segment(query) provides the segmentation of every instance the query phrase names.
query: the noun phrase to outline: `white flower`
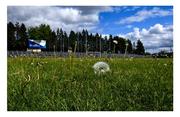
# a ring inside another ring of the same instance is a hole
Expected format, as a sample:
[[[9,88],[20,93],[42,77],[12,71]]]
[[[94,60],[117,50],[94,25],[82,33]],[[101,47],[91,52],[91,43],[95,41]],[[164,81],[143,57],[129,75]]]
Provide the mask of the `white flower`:
[[[166,62],[164,65],[165,66],[167,66]]]
[[[133,57],[129,57],[131,58],[128,60],[132,61],[133,59]]]
[[[109,71],[110,71],[109,65],[107,63],[103,62],[98,62],[94,64],[93,67],[95,74],[103,74]]]

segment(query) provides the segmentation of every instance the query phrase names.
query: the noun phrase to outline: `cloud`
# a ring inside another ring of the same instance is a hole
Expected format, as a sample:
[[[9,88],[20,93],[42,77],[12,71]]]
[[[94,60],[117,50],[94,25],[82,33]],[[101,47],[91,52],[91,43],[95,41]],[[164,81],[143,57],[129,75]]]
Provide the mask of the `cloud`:
[[[138,6],[120,6],[122,7],[117,6],[113,6],[113,11],[117,13],[121,13],[119,12],[123,13],[121,12],[127,12],[134,11],[142,7]]]
[[[133,41],[133,42],[137,40],[138,39],[140,39],[143,43],[146,49],[148,50],[164,48],[168,48],[173,47],[173,26],[171,25],[164,26],[161,24],[156,24],[152,26],[148,29],[142,28],[144,29],[134,28],[133,32],[129,32],[129,33],[122,35],[118,35],[126,38],[127,38]]]
[[[58,27],[62,28],[67,31],[74,30],[79,31],[85,28],[89,30],[92,30],[97,28],[96,26],[99,22],[99,13],[102,12],[112,12],[113,9],[110,7],[104,6],[106,7],[100,6],[95,6],[87,7],[89,6],[73,7],[63,7],[53,6],[55,7],[45,6],[8,6],[8,21],[10,21],[14,23],[16,22],[20,22],[24,23],[28,26],[36,26],[43,23],[48,24],[54,29],[58,28]]]
[[[157,7],[155,7],[149,10],[144,9],[139,11],[135,13],[135,15],[127,17],[123,19],[116,23],[121,24],[130,24],[136,22],[141,22],[149,18],[160,17],[162,17],[172,15],[172,10],[164,10]]]

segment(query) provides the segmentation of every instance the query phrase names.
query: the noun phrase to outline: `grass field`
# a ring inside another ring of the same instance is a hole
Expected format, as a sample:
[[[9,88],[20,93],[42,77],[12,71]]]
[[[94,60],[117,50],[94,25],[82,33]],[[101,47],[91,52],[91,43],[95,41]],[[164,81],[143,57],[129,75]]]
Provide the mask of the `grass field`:
[[[11,111],[165,111],[173,111],[173,60],[168,58],[164,59],[140,58],[129,59],[117,58],[111,59],[99,58],[75,58],[73,59],[67,58],[8,58],[8,110]],[[95,75],[92,66],[98,61],[106,61],[110,66],[111,72],[101,75]]]

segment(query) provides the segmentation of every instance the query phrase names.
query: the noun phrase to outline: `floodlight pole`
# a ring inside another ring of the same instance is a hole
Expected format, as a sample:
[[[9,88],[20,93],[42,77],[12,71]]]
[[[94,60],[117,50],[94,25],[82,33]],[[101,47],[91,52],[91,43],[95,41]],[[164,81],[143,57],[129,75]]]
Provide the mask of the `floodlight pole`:
[[[61,40],[60,38],[61,45],[60,43],[61,49],[61,54],[63,49],[62,48],[63,43],[62,45],[62,33],[60,36]]]
[[[128,43],[126,41],[126,45],[124,57],[125,58],[127,51]]]
[[[79,31],[77,34],[77,50],[79,53]]]
[[[63,39],[63,54],[64,52],[64,37]]]
[[[102,52],[101,43],[101,37],[100,40],[100,58],[101,56],[101,50]]]
[[[87,31],[86,34],[86,46],[85,44],[86,52],[86,57],[88,52],[87,47]]]
[[[115,42],[114,44],[114,55],[115,53]]]
[[[53,45],[54,53],[54,54],[56,57],[55,52],[55,45]]]
[[[74,53],[74,55],[76,55],[76,51],[77,45],[77,41],[75,41]]]

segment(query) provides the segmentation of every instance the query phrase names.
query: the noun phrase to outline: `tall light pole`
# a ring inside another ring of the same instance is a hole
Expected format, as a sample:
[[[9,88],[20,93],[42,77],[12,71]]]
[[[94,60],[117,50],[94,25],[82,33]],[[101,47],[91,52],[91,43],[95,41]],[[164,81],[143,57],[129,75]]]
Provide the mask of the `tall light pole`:
[[[118,41],[117,40],[113,40],[114,46],[114,52],[115,54],[115,49],[117,43],[118,45]]]
[[[88,52],[87,49],[87,30],[85,33],[86,42],[85,46],[86,50],[86,57]]]
[[[101,43],[101,39],[103,38],[100,38],[100,58],[101,56],[101,50],[102,52]]]
[[[54,56],[56,56],[55,51],[55,45],[53,45],[54,52]]]
[[[62,38],[63,40],[63,54],[64,52],[64,38]]]
[[[63,36],[62,31],[60,35],[61,41],[61,54],[63,50],[63,43],[62,34]]]
[[[77,50],[79,53],[79,31],[77,34]]]
[[[126,42],[126,44],[124,45],[126,45],[124,57],[125,58],[127,52],[128,42]]]

